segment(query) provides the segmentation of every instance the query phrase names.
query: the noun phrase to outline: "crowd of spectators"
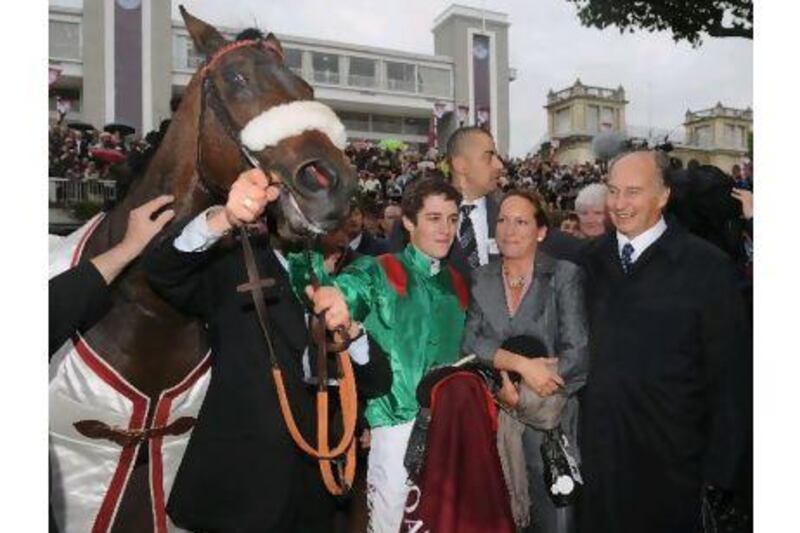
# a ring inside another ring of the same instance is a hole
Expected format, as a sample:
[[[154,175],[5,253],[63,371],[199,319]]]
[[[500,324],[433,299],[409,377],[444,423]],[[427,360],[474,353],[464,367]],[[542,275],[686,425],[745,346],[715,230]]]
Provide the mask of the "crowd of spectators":
[[[49,176],[69,179],[75,181],[81,181],[111,179],[110,170],[114,163],[127,157],[133,152],[144,152],[148,144],[142,139],[132,136],[123,137],[119,131],[110,132],[91,129],[76,129],[66,124],[58,123],[49,128]]]
[[[406,187],[412,182],[422,177],[448,175],[447,159],[434,148],[423,153],[413,148],[382,147],[374,143],[362,141],[351,144],[344,150],[357,169],[359,181],[359,202],[364,214],[365,224],[379,236],[385,236],[380,227],[388,209],[391,216],[396,211]],[[503,191],[514,189],[533,189],[543,196],[550,211],[554,213],[566,213],[575,209],[575,199],[579,191],[588,185],[603,182],[602,166],[590,162],[572,165],[562,165],[553,160],[543,158],[538,155],[530,156],[504,159],[505,173],[499,179],[498,188]]]

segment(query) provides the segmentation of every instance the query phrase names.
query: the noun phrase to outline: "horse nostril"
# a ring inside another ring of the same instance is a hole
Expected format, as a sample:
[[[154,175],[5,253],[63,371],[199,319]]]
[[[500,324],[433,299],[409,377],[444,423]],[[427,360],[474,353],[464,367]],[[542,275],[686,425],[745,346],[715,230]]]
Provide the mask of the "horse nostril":
[[[300,167],[297,174],[297,184],[309,191],[314,192],[335,189],[338,184],[338,176],[335,170],[331,166],[320,160],[316,160],[308,163]]]

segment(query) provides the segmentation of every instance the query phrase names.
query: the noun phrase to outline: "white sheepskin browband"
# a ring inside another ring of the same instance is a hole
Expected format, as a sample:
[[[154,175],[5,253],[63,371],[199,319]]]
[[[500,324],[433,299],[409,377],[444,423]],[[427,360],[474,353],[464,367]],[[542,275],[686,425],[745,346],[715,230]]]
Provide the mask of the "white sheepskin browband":
[[[259,151],[268,146],[275,146],[282,140],[302,133],[308,130],[317,130],[327,135],[333,144],[342,151],[345,147],[347,138],[344,126],[332,110],[327,106],[317,101],[296,101],[273,107],[250,120],[241,133],[241,142],[252,151]]]

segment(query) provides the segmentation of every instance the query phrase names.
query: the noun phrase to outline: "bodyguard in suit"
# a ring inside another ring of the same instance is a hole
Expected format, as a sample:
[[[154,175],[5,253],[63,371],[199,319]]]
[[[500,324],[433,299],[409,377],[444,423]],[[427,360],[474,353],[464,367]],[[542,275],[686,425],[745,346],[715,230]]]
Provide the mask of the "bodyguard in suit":
[[[735,485],[743,464],[747,428],[745,414],[747,369],[746,349],[749,330],[730,260],[718,249],[665,220],[661,213],[670,195],[666,158],[660,153],[639,151],[622,156],[610,165],[608,207],[615,230],[592,245],[586,260],[590,335],[590,371],[585,391],[582,450],[586,486],[582,498],[582,533],[692,532],[699,528],[703,495],[711,501]]]
[[[293,442],[282,417],[267,354],[267,346],[250,297],[235,290],[247,277],[240,245],[222,236],[236,226],[254,221],[262,214],[266,204],[278,198],[278,192],[259,170],[244,172],[232,186],[226,205],[211,207],[192,220],[185,221],[161,239],[145,256],[145,270],[152,287],[173,306],[206,322],[212,353],[212,377],[199,417],[175,480],[167,506],[170,517],[181,528],[197,531],[321,532],[331,530],[333,501],[323,486],[316,461],[305,455]],[[303,368],[304,352],[315,353],[309,342],[303,306],[292,291],[283,255],[263,241],[253,245],[255,259],[264,277],[275,279],[275,285],[264,290],[274,351],[282,369],[289,400],[302,434],[315,435],[313,390],[304,384],[308,376]],[[350,346],[354,367],[370,367],[374,354],[362,336]],[[391,386],[390,372],[381,372],[388,380],[372,389],[381,395]],[[351,338],[358,337],[358,326],[351,327]]]
[[[474,269],[489,263],[489,256],[498,254],[495,242],[495,232],[499,205],[493,194],[497,188],[499,178],[502,174],[504,167],[498,155],[493,138],[487,130],[476,126],[458,128],[450,137],[447,144],[447,156],[453,184],[463,197],[459,210],[460,216],[458,232],[448,257],[449,262],[468,279]]]

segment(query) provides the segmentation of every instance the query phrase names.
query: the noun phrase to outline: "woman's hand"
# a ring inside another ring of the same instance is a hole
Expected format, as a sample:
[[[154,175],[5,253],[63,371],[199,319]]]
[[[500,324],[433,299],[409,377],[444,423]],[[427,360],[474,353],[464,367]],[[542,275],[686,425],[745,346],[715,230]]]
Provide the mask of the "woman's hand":
[[[521,376],[524,384],[536,392],[539,396],[544,397],[550,396],[564,386],[564,380],[557,374],[558,362],[558,358],[540,358],[530,359],[521,357],[517,365],[517,371]]]
[[[516,387],[511,381],[506,371],[500,371],[502,381],[502,385],[497,394],[498,401],[506,407],[512,409],[514,409],[519,404],[520,398],[519,392]]]

